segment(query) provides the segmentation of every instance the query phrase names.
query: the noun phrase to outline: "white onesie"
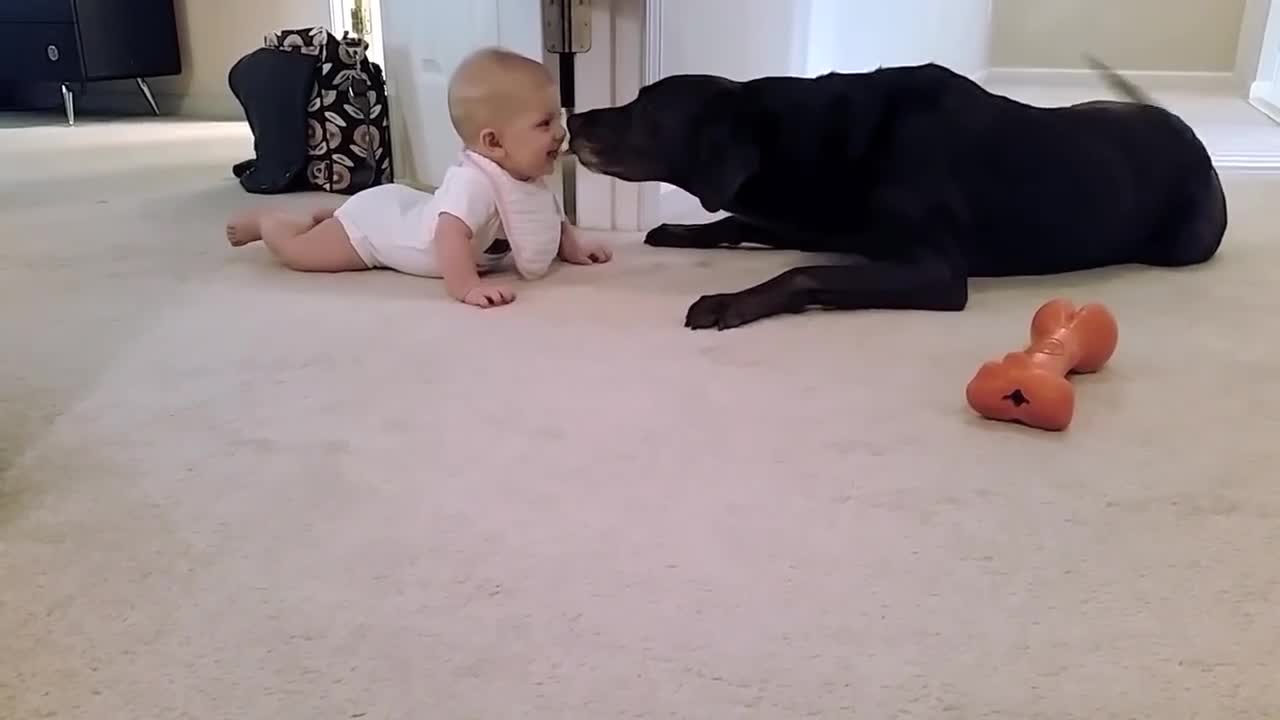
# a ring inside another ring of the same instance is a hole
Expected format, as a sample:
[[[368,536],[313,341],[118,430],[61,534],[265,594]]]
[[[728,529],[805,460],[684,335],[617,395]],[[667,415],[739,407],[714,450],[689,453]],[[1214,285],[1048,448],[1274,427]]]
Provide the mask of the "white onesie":
[[[515,260],[516,269],[527,279],[546,273],[558,250],[563,216],[554,196],[542,179],[526,182],[517,181],[490,160],[466,150],[458,163],[450,167],[436,193],[428,193],[398,184],[381,185],[359,192],[334,212],[349,236],[355,250],[370,268],[387,268],[409,274],[427,277],[441,277],[433,243],[438,215],[444,211],[461,219],[472,231],[472,252],[478,271],[494,270],[510,256]]]

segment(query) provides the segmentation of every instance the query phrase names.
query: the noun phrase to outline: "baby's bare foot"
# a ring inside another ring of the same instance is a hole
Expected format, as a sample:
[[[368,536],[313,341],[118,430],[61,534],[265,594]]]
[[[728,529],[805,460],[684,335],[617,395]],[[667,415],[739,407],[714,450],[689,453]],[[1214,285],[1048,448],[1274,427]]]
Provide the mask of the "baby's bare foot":
[[[239,247],[262,239],[261,224],[261,219],[265,211],[261,209],[254,209],[241,212],[231,218],[226,227],[226,236],[230,246]]]

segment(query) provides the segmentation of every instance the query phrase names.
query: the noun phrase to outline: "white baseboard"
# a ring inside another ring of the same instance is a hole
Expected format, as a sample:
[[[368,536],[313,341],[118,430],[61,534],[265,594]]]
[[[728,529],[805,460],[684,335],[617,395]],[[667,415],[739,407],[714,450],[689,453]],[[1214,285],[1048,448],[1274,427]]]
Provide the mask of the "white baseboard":
[[[1131,71],[1118,69],[1121,74],[1145,89],[1161,91],[1175,91],[1221,93],[1234,93],[1237,88],[1234,74],[1230,72]],[[984,73],[983,85],[1030,85],[1046,87],[1074,87],[1103,84],[1096,72],[1089,69],[1017,68],[992,68]]]
[[[244,120],[243,110],[230,93],[211,93],[182,95],[158,92],[154,92],[155,100],[163,116],[176,116],[209,120]],[[91,87],[89,93],[76,97],[76,109],[85,113],[97,112],[143,116],[151,114],[150,108],[140,90],[131,83],[127,86],[97,88]]]

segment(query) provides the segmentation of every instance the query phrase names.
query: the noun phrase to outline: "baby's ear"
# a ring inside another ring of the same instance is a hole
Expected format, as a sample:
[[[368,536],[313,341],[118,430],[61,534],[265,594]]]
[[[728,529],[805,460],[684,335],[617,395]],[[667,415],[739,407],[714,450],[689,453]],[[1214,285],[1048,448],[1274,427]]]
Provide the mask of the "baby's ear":
[[[487,155],[494,153],[501,153],[503,149],[502,143],[497,131],[491,128],[483,128],[479,134],[479,148]]]

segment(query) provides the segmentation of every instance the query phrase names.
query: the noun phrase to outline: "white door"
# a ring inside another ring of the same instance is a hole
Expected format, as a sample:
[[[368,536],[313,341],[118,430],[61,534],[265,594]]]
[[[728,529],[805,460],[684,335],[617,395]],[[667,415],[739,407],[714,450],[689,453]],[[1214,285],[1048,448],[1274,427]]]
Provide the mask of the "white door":
[[[393,143],[397,180],[429,189],[437,188],[447,168],[455,162],[462,146],[450,124],[447,107],[447,84],[450,73],[469,52],[484,46],[498,44],[534,58],[542,58],[541,0],[381,0],[382,39],[392,112]]]

